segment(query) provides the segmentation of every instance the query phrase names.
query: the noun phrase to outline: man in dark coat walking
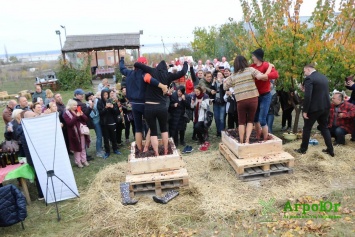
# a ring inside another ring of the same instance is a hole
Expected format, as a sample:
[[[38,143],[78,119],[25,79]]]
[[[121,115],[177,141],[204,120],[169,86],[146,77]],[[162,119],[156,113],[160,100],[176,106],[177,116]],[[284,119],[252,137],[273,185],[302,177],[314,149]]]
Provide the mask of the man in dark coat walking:
[[[327,127],[327,122],[329,114],[330,107],[329,86],[327,77],[320,73],[316,71],[312,64],[309,64],[304,67],[304,73],[306,77],[304,83],[304,96],[303,113],[304,123],[302,140],[301,147],[295,151],[304,155],[307,151],[312,127],[317,120],[320,130],[325,142],[327,149],[323,149],[322,151],[334,157],[334,151],[329,130]]]

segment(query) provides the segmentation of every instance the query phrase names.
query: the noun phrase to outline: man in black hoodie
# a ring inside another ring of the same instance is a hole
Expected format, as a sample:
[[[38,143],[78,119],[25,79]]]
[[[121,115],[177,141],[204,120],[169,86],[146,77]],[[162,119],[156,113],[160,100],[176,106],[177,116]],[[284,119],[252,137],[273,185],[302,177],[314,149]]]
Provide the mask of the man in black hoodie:
[[[145,98],[145,117],[149,127],[151,131],[151,142],[156,156],[159,156],[158,149],[158,144],[157,129],[156,120],[158,119],[160,129],[164,146],[164,154],[166,155],[168,151],[168,133],[167,124],[168,110],[166,105],[167,103],[167,99],[160,88],[153,86],[149,84],[146,91]],[[188,67],[187,61],[185,60],[182,70],[176,73],[172,73],[168,72],[168,66],[164,60],[158,64],[157,68],[152,68],[143,64],[139,63],[135,63],[134,67],[141,69],[145,72],[150,74],[154,78],[164,85],[170,85],[171,82],[180,78],[186,74]],[[145,152],[148,148],[149,144],[146,143],[144,150]]]

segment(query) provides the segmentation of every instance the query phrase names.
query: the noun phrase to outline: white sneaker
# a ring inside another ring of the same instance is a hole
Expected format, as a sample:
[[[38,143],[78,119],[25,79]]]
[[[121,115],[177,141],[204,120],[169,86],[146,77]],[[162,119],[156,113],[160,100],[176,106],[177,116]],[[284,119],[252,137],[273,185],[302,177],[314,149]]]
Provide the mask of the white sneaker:
[[[89,166],[89,164],[86,160],[83,164],[85,166]]]

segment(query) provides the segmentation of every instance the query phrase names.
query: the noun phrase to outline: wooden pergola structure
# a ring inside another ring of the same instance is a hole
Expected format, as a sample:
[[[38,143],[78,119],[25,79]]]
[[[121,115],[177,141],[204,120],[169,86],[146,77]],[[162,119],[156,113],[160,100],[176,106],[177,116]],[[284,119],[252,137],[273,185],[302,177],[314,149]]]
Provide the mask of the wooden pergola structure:
[[[98,65],[98,61],[97,52],[100,51],[112,50],[114,54],[114,63],[116,66],[116,50],[125,49],[138,49],[138,58],[140,55],[140,35],[144,33],[141,29],[141,31],[137,33],[128,33],[106,34],[102,34],[80,35],[68,35],[62,49],[62,55],[65,60],[65,54],[71,52],[85,52],[89,55],[93,52],[95,52],[96,60],[96,65]]]

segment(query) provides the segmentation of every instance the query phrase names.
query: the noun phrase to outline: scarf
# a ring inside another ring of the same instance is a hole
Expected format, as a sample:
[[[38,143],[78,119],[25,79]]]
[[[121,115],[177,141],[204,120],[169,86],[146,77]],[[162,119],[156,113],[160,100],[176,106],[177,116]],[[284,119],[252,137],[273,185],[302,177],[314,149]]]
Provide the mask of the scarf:
[[[197,123],[198,122],[199,110],[200,102],[197,102],[196,107],[194,111],[194,123]],[[197,98],[195,99],[199,99],[203,98],[204,94],[205,93],[200,93],[200,95],[195,97]]]

